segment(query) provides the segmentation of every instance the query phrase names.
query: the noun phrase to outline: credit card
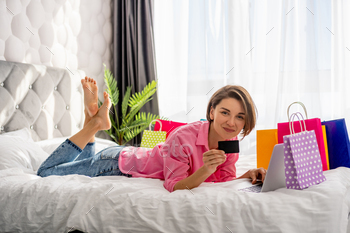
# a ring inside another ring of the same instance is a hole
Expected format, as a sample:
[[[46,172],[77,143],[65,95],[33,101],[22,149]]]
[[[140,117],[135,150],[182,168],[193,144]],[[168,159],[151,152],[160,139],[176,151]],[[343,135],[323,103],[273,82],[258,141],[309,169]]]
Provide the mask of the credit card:
[[[237,140],[233,140],[235,141],[219,141],[218,144],[218,148],[219,150],[223,150],[226,153],[239,153],[239,141]]]

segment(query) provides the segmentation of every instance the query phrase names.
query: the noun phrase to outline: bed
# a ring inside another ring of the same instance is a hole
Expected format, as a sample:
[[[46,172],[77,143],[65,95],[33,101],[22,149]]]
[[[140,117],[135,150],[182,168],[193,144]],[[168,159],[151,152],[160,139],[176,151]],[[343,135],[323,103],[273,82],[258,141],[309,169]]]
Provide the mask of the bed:
[[[237,190],[250,185],[249,180],[243,179],[220,183],[205,183],[191,190],[180,190],[170,193],[163,187],[163,181],[156,179],[117,177],[98,177],[94,178],[78,175],[39,177],[35,172],[41,164],[58,145],[81,128],[83,120],[82,97],[79,78],[84,77],[84,72],[67,70],[42,66],[0,61],[0,177],[0,232],[178,232],[350,232],[349,222],[350,198],[350,169],[342,167],[325,172],[326,182],[301,191],[282,188],[269,193],[250,193]],[[247,170],[256,166],[256,155],[241,155],[237,165],[237,175],[241,175]],[[111,141],[97,138],[96,151],[115,144]]]

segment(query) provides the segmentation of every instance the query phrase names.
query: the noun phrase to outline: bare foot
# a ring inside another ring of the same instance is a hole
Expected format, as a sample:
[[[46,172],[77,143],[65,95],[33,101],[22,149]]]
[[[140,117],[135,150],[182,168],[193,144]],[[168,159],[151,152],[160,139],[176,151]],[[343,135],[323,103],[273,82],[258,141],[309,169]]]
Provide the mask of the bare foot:
[[[85,77],[85,79],[82,79],[81,82],[83,87],[84,93],[84,100],[85,110],[88,114],[91,117],[95,115],[97,113],[98,109],[98,88],[95,80],[91,78]]]
[[[109,110],[111,106],[111,102],[107,93],[108,92],[104,92],[104,102],[102,106],[100,108],[97,113],[92,119],[93,120],[95,120],[96,124],[100,125],[99,126],[99,130],[106,130],[110,129],[111,125],[109,114]]]

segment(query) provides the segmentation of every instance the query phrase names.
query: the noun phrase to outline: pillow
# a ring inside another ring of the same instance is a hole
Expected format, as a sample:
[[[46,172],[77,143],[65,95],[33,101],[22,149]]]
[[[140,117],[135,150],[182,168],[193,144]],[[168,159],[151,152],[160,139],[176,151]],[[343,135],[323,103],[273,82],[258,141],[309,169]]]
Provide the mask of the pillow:
[[[0,135],[3,136],[15,136],[23,138],[25,140],[33,142],[33,140],[31,136],[30,130],[28,128],[25,128],[18,130],[5,133],[1,134]]]
[[[18,132],[13,132],[0,135],[0,170],[11,168],[20,168],[25,171],[37,171],[41,164],[49,155],[49,154],[42,150],[32,139],[28,139],[27,135],[24,131]]]
[[[44,140],[36,142],[35,143],[43,149],[46,153],[50,154],[61,144],[68,138],[66,137],[58,137],[60,138],[56,138]],[[114,142],[106,139],[102,139],[97,137],[95,139],[96,144],[95,145],[95,153],[96,153],[108,147],[119,145]]]
[[[183,123],[179,122],[169,121],[165,120],[157,119],[154,129],[154,131],[159,131],[160,129],[160,125],[158,121],[160,121],[162,125],[161,131],[165,131],[167,132],[166,137],[167,138],[172,131],[178,127],[183,126],[181,125],[185,125],[188,123]]]
[[[61,144],[68,138],[66,137],[57,137],[59,138],[55,138],[43,140],[35,142],[36,144],[37,145],[41,147],[46,153],[50,154]]]

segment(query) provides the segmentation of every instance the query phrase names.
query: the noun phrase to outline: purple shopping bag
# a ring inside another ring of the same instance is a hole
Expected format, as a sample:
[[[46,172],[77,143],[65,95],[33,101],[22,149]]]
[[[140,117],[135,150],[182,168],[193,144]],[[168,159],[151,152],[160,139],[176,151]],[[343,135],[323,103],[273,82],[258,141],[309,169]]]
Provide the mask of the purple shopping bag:
[[[314,130],[308,131],[304,131],[299,133],[295,133],[293,127],[291,128],[292,135],[287,135],[283,137],[284,149],[285,175],[286,187],[289,189],[295,189],[299,190],[324,182],[326,179],[323,173],[322,164],[319,150],[316,137]],[[304,120],[304,128],[306,128]],[[295,113],[296,116],[299,113]]]

